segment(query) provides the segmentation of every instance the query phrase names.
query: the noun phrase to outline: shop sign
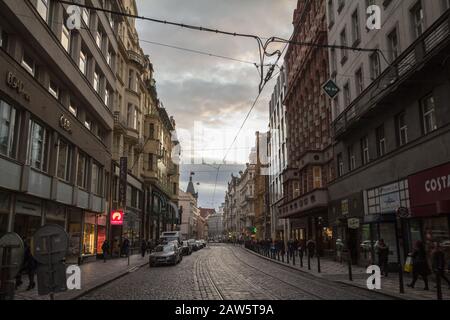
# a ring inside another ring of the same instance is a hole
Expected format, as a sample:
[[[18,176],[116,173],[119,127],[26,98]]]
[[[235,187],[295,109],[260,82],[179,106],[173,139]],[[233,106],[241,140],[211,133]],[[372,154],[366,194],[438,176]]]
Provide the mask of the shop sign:
[[[348,215],[349,213],[349,202],[347,198],[346,200],[342,200],[341,203],[341,209],[342,215]]]
[[[445,200],[450,200],[450,163],[445,165],[421,172],[408,178],[411,206],[416,207],[434,203]]]
[[[380,209],[381,213],[388,213],[395,212],[400,205],[400,196],[399,192],[395,192],[393,193],[382,195],[380,195]]]
[[[71,123],[69,119],[68,119],[64,114],[60,116],[59,120],[59,124],[61,128],[71,134],[72,132]]]
[[[26,101],[30,101],[30,97],[28,93],[26,92],[24,84],[21,80],[17,78],[17,76],[13,73],[8,71],[6,79],[6,84],[12,89],[16,91],[19,95],[23,96]]]
[[[352,218],[348,219],[348,228],[351,229],[358,229],[360,226],[360,220],[357,218]]]
[[[111,225],[119,225],[119,226],[123,225],[124,219],[124,212],[120,210],[116,210],[112,212],[111,213],[111,217],[110,221]]]
[[[119,188],[119,204],[124,207],[126,206],[127,185],[128,164],[128,158],[126,157],[122,157],[121,156],[120,161]]]

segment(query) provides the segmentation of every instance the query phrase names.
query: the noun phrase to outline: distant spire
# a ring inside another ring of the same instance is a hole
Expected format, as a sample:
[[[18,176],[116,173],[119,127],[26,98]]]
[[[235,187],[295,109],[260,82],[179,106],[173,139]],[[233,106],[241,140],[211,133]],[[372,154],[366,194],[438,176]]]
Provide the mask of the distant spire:
[[[197,199],[198,197],[198,193],[195,192],[194,183],[193,185],[192,173],[189,180],[189,182],[186,192],[191,194],[193,197]]]

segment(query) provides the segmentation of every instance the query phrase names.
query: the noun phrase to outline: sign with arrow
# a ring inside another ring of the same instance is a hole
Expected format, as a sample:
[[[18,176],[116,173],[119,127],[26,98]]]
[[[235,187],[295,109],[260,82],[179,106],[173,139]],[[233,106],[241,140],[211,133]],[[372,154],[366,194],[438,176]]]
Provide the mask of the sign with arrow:
[[[334,98],[340,91],[339,87],[336,84],[332,79],[329,79],[322,87],[325,93],[332,99],[334,99]]]

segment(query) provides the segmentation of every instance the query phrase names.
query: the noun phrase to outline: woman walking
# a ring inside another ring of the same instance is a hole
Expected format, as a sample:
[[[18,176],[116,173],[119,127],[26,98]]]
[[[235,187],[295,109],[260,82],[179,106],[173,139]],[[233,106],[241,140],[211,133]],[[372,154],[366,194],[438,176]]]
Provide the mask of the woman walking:
[[[424,245],[422,241],[418,240],[415,245],[415,248],[412,254],[413,264],[413,281],[406,286],[414,288],[416,282],[420,276],[421,276],[425,284],[424,290],[429,290],[428,281],[428,276],[430,273],[430,269],[427,261],[427,257]]]

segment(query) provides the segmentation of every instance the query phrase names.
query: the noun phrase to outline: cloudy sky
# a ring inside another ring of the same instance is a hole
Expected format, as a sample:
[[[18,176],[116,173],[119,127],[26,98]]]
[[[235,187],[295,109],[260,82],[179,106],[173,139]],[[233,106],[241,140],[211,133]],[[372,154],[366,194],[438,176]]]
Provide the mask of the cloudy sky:
[[[185,48],[251,62],[259,63],[258,48],[255,40],[214,34],[179,28],[171,26],[138,20],[137,27],[143,49],[153,62],[159,97],[170,114],[174,116],[177,123],[177,131],[183,149],[182,160],[185,165],[182,166],[181,188],[185,189],[190,171],[197,171],[195,177],[200,196],[200,206],[218,206],[223,199],[227,181],[232,172],[238,172],[248,160],[248,156],[255,142],[255,131],[268,131],[268,103],[275,81],[268,84],[253,112],[226,159],[226,164],[220,173],[215,198],[213,202],[213,192],[216,173],[214,168],[203,163],[215,166],[222,161],[258,92],[259,76],[255,65],[192,53],[162,46],[155,43]],[[255,34],[265,38],[272,36],[289,38],[292,32],[292,16],[297,0],[137,0],[139,15],[188,24],[241,33]]]

